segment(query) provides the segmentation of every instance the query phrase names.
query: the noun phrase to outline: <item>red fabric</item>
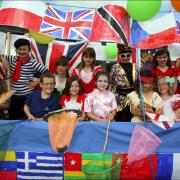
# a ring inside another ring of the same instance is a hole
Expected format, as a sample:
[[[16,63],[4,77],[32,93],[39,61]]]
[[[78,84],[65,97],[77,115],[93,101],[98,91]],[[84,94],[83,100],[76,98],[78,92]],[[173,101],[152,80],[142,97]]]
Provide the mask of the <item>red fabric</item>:
[[[81,171],[82,161],[82,157],[81,153],[73,153],[68,152],[64,153],[64,171]]]
[[[122,156],[122,164],[120,174],[120,180],[152,180],[152,175],[150,163],[150,159],[149,157],[132,163],[132,164],[127,166],[127,154],[121,154]],[[152,159],[152,165],[154,172],[154,177],[156,177],[157,167],[158,161],[157,157],[158,158],[156,154],[152,154],[154,155],[151,155]]]
[[[91,93],[95,87],[95,76],[98,71],[104,69],[100,66],[95,66],[94,68],[93,77],[89,83],[84,82],[81,78],[80,75],[79,69],[74,69],[71,75],[73,76],[77,76],[81,79],[80,80],[81,83],[85,94]]]
[[[169,68],[164,72],[163,72],[158,68],[157,67],[154,69],[154,73],[155,77],[162,76],[176,77],[177,76],[177,72],[175,68]]]
[[[0,171],[0,179],[3,180],[16,180],[17,179],[16,176],[17,178],[16,172],[17,171]]]
[[[81,102],[83,106],[82,107],[81,111],[84,111],[84,103],[86,96],[84,94],[80,94],[82,95],[79,95],[76,101],[76,102],[81,104]],[[60,99],[59,103],[61,106],[65,106],[65,101],[67,101],[67,102],[71,100],[71,97],[67,95],[63,95]]]
[[[141,81],[146,82],[153,82],[154,78],[152,77],[146,77],[140,76]]]
[[[11,77],[12,81],[16,82],[17,81],[20,79],[20,75],[21,65],[22,63],[26,64],[30,59],[29,55],[26,59],[22,59],[19,57],[17,57],[17,61],[14,71],[12,73]]]

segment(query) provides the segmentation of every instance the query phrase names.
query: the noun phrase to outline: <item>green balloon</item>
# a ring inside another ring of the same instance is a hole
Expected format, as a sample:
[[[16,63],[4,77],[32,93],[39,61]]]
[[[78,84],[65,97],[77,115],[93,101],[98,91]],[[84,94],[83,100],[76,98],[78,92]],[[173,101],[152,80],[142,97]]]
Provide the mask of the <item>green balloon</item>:
[[[118,53],[117,44],[115,43],[106,43],[105,52],[107,57],[110,59],[116,58]]]
[[[149,19],[150,19],[157,14],[161,6],[161,4],[162,0],[128,0],[127,3],[127,10],[130,17],[137,21],[145,21]]]

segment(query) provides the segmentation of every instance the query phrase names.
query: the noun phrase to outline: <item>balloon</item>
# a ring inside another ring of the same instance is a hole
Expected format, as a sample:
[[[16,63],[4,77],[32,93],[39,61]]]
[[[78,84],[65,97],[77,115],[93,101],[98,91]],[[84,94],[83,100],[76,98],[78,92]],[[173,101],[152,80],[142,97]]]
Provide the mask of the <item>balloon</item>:
[[[33,37],[36,42],[43,44],[47,44],[53,41],[54,40],[56,39],[53,37],[52,37],[45,35],[42,34],[34,31],[33,30],[29,30],[31,36]]]
[[[171,0],[171,3],[173,7],[175,10],[180,12],[180,1],[178,0]]]
[[[117,44],[115,43],[107,43],[105,49],[106,56],[110,59],[116,58],[118,53]]]
[[[127,9],[129,16],[135,20],[140,21],[145,21],[152,18],[152,17],[156,15],[159,10],[160,9],[162,0],[128,0],[127,3]]]

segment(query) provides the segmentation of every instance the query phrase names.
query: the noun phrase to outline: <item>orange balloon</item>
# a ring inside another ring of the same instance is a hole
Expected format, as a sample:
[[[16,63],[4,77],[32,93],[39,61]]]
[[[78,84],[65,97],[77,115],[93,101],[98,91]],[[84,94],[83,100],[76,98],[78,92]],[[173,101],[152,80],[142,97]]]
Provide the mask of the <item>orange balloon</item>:
[[[175,10],[180,12],[180,0],[171,0],[172,5]]]

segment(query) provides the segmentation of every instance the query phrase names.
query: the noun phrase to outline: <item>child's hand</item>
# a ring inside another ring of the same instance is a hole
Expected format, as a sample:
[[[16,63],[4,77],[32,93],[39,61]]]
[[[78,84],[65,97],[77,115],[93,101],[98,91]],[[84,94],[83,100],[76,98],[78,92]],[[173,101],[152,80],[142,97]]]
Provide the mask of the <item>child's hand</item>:
[[[31,114],[28,115],[28,120],[36,120],[36,118]]]
[[[37,81],[32,81],[27,83],[28,88],[32,89],[33,88],[40,83]]]

